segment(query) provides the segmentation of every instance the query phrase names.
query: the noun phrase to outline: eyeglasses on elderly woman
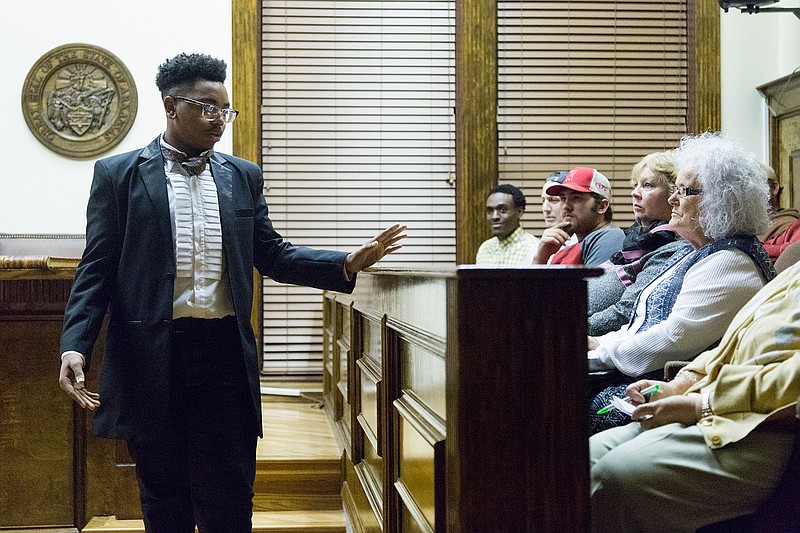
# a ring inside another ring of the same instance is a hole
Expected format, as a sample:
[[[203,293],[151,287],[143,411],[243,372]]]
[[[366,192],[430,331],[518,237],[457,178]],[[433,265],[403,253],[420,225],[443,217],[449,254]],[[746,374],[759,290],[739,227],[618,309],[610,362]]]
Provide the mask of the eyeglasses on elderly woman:
[[[699,195],[703,193],[703,189],[699,188],[688,187],[683,185],[674,187],[676,192],[677,192],[679,197],[683,198],[689,196]]]

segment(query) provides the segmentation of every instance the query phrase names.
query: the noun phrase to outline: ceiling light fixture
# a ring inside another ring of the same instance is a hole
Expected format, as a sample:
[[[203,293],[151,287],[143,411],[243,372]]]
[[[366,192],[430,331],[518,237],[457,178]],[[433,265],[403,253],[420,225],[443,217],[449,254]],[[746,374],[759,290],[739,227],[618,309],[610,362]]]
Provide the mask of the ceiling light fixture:
[[[754,0],[744,1],[722,0],[718,0],[719,6],[727,13],[730,7],[738,9],[743,13],[747,13],[751,14],[767,12],[791,12],[800,20],[800,7],[791,7],[787,8],[777,7],[761,7],[777,3],[780,0]]]

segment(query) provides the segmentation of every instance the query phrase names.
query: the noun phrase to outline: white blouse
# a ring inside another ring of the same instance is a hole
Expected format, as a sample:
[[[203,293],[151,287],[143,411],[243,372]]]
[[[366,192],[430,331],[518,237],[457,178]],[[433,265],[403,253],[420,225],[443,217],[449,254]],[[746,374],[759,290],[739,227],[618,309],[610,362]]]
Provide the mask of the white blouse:
[[[765,283],[760,270],[748,255],[736,248],[716,252],[699,261],[689,269],[671,312],[665,320],[640,333],[636,333],[644,320],[648,296],[659,283],[668,281],[678,264],[664,272],[643,290],[637,304],[633,324],[596,338],[599,346],[588,354],[590,370],[616,368],[626,375],[636,376],[662,368],[667,361],[691,359],[719,340],[735,315]]]

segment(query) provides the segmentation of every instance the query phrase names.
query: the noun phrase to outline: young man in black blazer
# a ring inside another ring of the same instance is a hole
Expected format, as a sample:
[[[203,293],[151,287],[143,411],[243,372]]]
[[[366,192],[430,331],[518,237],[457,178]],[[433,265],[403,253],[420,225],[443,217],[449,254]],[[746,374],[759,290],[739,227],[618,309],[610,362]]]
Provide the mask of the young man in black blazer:
[[[228,124],[236,118],[225,89],[226,63],[203,54],[181,54],[161,65],[156,78],[167,121],[166,131],[145,148],[97,161],[87,209],[86,246],[66,309],[61,344],[60,386],[82,407],[95,410],[93,430],[99,436],[126,440],[136,462],[144,520],[148,533],[192,533],[196,524],[202,533],[250,532],[257,437],[261,436],[259,364],[254,335],[250,323],[254,268],[277,281],[345,292],[352,292],[357,272],[401,247],[405,226],[393,225],[351,254],[293,246],[274,231],[263,194],[263,175],[259,166],[242,159],[212,151]],[[84,374],[107,309],[110,315],[98,394],[85,389]]]

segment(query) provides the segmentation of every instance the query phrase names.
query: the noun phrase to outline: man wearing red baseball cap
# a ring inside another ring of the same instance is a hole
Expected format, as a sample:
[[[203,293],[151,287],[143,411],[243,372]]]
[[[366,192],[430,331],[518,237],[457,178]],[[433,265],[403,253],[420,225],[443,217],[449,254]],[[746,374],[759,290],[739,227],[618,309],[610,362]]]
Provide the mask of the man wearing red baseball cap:
[[[611,224],[612,210],[610,205],[611,187],[608,179],[596,169],[587,167],[576,167],[570,171],[561,183],[554,183],[547,186],[545,194],[560,197],[562,205],[562,222],[544,231],[534,260],[534,264],[555,264],[597,266],[606,261],[615,253],[621,250],[624,238],[624,232]],[[578,242],[569,246],[564,246],[574,233]]]

